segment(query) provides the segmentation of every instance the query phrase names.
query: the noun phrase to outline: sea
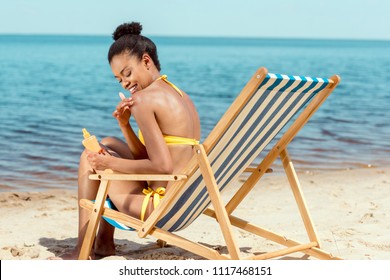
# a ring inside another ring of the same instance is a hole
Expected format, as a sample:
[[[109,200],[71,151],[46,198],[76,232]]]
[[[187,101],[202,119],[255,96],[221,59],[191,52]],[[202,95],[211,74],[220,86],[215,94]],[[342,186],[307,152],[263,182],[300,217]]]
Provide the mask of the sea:
[[[390,41],[302,39],[239,38],[165,37],[149,36],[157,45],[163,74],[167,74],[169,79],[191,96],[199,112],[203,141],[249,79],[259,67],[265,67],[272,73],[322,77],[330,77],[335,74],[341,76],[341,83],[292,142],[289,146],[289,151],[298,172],[323,172],[338,170],[390,166]],[[123,90],[113,76],[107,60],[107,51],[113,40],[108,36],[34,35],[0,35],[0,191],[26,191],[31,192],[52,189],[77,189],[77,172],[79,157],[82,151],[82,128],[86,128],[100,139],[110,135],[123,138],[116,121],[111,115],[119,100],[118,92]],[[278,160],[274,164],[276,172],[282,168]],[[264,152],[256,160],[261,161]]]

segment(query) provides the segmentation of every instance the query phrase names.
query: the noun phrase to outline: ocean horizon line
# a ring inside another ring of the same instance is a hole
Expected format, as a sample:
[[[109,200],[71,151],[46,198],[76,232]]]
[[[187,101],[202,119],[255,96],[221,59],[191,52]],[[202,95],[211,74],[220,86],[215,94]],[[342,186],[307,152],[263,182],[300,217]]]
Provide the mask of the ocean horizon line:
[[[144,36],[152,38],[163,39],[184,39],[217,40],[233,40],[256,41],[300,41],[315,41],[320,42],[324,41],[345,42],[371,42],[386,43],[390,43],[390,39],[380,38],[332,38],[310,37],[276,37],[238,36],[216,35],[166,35],[144,34]],[[98,38],[106,38],[111,39],[111,34],[106,35],[104,34],[98,34],[56,33],[0,33],[0,37],[60,37],[64,38],[69,37],[84,37],[89,38],[93,37]]]

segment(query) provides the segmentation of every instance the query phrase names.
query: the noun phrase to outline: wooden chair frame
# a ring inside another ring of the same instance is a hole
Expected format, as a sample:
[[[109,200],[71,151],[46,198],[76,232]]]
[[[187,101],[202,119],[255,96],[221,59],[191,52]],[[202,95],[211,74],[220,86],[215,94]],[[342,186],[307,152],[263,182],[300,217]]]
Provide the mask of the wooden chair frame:
[[[247,169],[251,174],[225,206],[222,201],[220,192],[208,159],[208,154],[218,140],[218,136],[223,133],[237,113],[237,109],[229,109],[210,135],[203,143],[194,147],[195,155],[182,174],[172,175],[140,174],[115,174],[111,170],[107,170],[102,174],[91,175],[89,179],[101,181],[95,203],[84,199],[80,201],[81,207],[88,209],[91,213],[89,223],[80,254],[79,259],[88,259],[90,254],[98,226],[99,220],[102,215],[117,221],[135,229],[138,233],[139,237],[143,238],[149,235],[166,242],[194,253],[208,259],[270,259],[290,254],[296,252],[300,252],[321,259],[341,259],[319,248],[320,242],[310,215],[293,165],[287,150],[288,145],[330,94],[340,81],[339,76],[335,75],[330,78],[330,82],[322,92],[314,97],[285,133],[281,137],[256,168]],[[279,156],[280,157],[291,188],[305,226],[309,241],[304,243],[289,239],[284,236],[265,229],[232,215],[233,212],[250,192]],[[221,254],[216,250],[182,237],[176,233],[170,232],[157,227],[157,223],[177,197],[177,192],[194,173],[197,168],[200,168],[213,208],[206,209],[203,214],[215,218],[219,225],[228,250],[228,254]],[[138,219],[108,208],[103,207],[111,180],[122,180],[175,181],[159,205],[144,222]],[[240,256],[240,251],[233,233],[233,226],[282,245],[286,248],[271,252],[263,253],[244,258]],[[267,74],[267,69],[261,67],[244,88],[231,107],[242,106],[250,95],[256,90]]]

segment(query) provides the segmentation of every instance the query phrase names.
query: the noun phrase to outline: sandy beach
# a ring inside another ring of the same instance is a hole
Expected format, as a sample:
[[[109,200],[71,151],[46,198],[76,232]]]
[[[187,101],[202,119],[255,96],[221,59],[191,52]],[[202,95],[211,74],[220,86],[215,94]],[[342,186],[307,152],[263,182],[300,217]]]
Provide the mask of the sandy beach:
[[[303,191],[324,250],[348,260],[390,260],[390,202],[390,168],[373,168],[375,167],[341,171],[307,172],[299,174]],[[0,192],[0,225],[0,260],[39,260],[58,255],[75,245],[77,236],[77,192],[69,190],[54,190],[40,193],[28,192]],[[299,241],[306,241],[305,232],[284,173],[275,172],[271,174],[266,174],[250,196],[246,198],[242,207],[236,210],[235,215],[249,219],[257,224]],[[118,260],[133,259],[202,259],[201,257],[171,245],[164,248],[156,248],[155,239],[151,237],[140,239],[135,233],[116,230],[117,255],[105,258]],[[182,235],[198,241],[205,245],[223,249],[223,240],[213,219],[202,216],[189,227],[181,232]],[[275,247],[271,242],[237,230],[235,233],[243,255],[255,252],[264,252]],[[287,258],[291,259],[307,259],[306,255],[296,254]],[[224,193],[223,198],[229,197],[230,193]]]

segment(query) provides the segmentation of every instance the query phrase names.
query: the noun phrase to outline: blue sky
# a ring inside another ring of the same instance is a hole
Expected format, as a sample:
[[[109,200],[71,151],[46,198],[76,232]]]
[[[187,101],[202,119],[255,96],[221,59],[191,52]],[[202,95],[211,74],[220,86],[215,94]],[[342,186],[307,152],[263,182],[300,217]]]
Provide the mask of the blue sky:
[[[196,36],[253,37],[282,38],[324,38],[347,39],[371,39],[390,40],[390,0],[384,0],[272,0],[159,0],[103,0],[0,0],[0,34],[89,34],[110,35],[117,25],[129,21],[140,21],[143,25],[145,35]]]

